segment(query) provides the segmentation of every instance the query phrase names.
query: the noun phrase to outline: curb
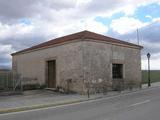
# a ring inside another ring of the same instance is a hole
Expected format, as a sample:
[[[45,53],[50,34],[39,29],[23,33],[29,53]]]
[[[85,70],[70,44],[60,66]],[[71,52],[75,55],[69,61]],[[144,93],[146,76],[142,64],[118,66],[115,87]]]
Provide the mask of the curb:
[[[12,113],[17,112],[25,111],[39,109],[43,108],[56,107],[58,106],[70,104],[83,102],[91,100],[94,100],[102,98],[103,97],[96,97],[94,98],[80,99],[66,101],[56,102],[58,103],[54,102],[54,103],[43,104],[28,106],[20,107],[12,108],[4,109],[0,109],[0,114]]]
[[[12,108],[4,109],[0,109],[0,114],[10,113],[24,111],[38,109],[50,107],[56,107],[57,106],[69,104],[82,102],[90,100],[91,99],[83,99],[85,100],[80,99],[82,100],[77,100],[65,101],[64,103],[64,101],[56,103],[55,102],[53,103],[43,104],[28,106],[20,107]]]
[[[148,87],[140,89],[139,90],[125,91],[122,92],[122,90],[119,94],[111,95],[107,95],[101,96],[90,98],[78,99],[65,101],[57,102],[58,103],[54,102],[55,103],[42,104],[29,106],[19,107],[14,108],[0,109],[0,114],[11,113],[15,112],[19,112],[23,111],[32,110],[44,108],[53,107],[64,105],[76,103],[79,103],[91,100],[102,99],[100,98],[110,97],[114,96],[121,95],[134,92],[138,91],[142,91],[143,90],[148,89]],[[152,88],[157,87],[159,86],[151,86],[153,87],[149,87]]]

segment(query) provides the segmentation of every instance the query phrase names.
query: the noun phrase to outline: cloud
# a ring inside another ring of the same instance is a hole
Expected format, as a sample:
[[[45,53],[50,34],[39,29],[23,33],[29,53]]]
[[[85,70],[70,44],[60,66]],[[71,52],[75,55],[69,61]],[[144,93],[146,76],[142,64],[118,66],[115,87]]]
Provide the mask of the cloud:
[[[121,18],[113,20],[111,23],[110,27],[114,30],[113,31],[120,33],[118,34],[123,34],[136,30],[138,28],[140,28],[147,25],[149,23],[144,23],[137,19],[130,17],[121,17]]]
[[[83,12],[84,10],[85,14],[89,14],[93,15],[98,14],[99,16],[103,16],[103,17],[107,16],[111,16],[113,13],[120,12],[124,12],[126,16],[133,15],[135,11],[137,8],[137,7],[141,6],[145,6],[150,4],[159,2],[160,0],[115,0],[117,1],[110,0],[106,0],[108,1],[104,0],[99,1],[97,0],[90,0],[89,2],[85,2],[88,4],[83,5]]]
[[[156,21],[158,22],[154,22],[140,28],[139,28],[138,32],[139,30],[139,34],[140,44],[144,46],[145,53],[146,51],[147,53],[147,51],[152,53],[154,54],[160,52],[159,50],[160,42],[159,37],[160,39],[160,33],[159,35],[160,27],[160,22]],[[116,34],[116,38],[117,37],[121,39],[125,39],[124,40],[132,42],[136,44],[137,44],[137,33],[135,29],[134,31],[132,31],[128,33],[122,34],[124,35],[120,34]],[[113,32],[112,34],[114,34]]]
[[[0,55],[1,53],[0,60],[0,68],[3,67],[1,68],[6,68],[11,67],[11,61],[10,63],[11,59],[11,56],[10,55],[14,50],[11,45],[6,45],[0,44]]]
[[[154,18],[153,17],[152,22],[160,22],[160,17],[156,18]]]
[[[105,35],[109,31],[109,27],[112,28],[115,35],[119,35],[119,32],[125,36],[133,36],[128,33],[136,29],[137,26],[143,27],[147,24],[142,22],[137,19],[131,17],[138,6],[149,4],[159,1],[157,0],[116,0],[116,2],[112,0],[100,0],[102,1],[94,0],[59,0],[61,1],[53,0],[0,0],[0,46],[10,46],[8,52],[2,54],[1,57],[2,61],[0,61],[0,66],[5,64],[6,66],[11,63],[10,58],[4,56],[9,56],[10,52],[18,51],[25,48],[53,38],[72,33],[87,29],[91,31],[100,33]],[[119,19],[113,20],[110,26],[109,25],[105,25],[100,21],[96,21],[95,18],[99,16],[110,18],[113,14],[118,12],[125,13],[125,16]],[[151,38],[150,38],[146,34],[146,38],[149,38],[147,41],[150,42]],[[159,19],[158,18],[153,20],[155,21]],[[0,49],[1,54],[2,49]]]
[[[148,15],[147,15],[144,17],[151,19],[152,19],[152,16]]]
[[[142,49],[142,69],[146,69],[147,62],[146,64],[147,59],[146,55],[148,52],[151,53],[151,57],[152,61],[151,68],[154,69],[159,69],[159,66],[158,66],[160,59],[160,38],[159,40],[160,36],[159,32],[160,30],[160,21],[155,21],[157,22],[153,22],[147,25],[142,27],[139,29],[139,33],[140,45],[141,45],[145,48]],[[136,30],[129,33],[121,34],[116,33],[112,33],[112,36],[115,36],[117,38],[130,42],[137,44],[137,35]]]
[[[58,2],[55,0],[16,0],[12,1],[8,0],[0,0],[0,15],[1,20],[5,22],[5,20],[12,21],[20,18],[29,17],[33,17],[37,15],[40,15],[42,11],[46,11],[46,9],[53,9],[58,11],[58,10],[71,8],[75,6],[76,2],[76,0],[62,0]]]
[[[0,0],[0,16],[1,22],[6,22],[10,21],[10,22],[23,17],[29,17],[33,15],[34,13],[34,7],[33,7],[36,3],[39,0],[33,0],[35,1],[29,0],[16,0],[12,1],[8,0]]]
[[[3,39],[9,37],[17,37],[22,35],[31,33],[31,32],[33,28],[33,26],[20,23],[18,24],[9,25],[0,23],[0,38]]]
[[[112,0],[103,0],[99,1],[95,0],[59,0],[61,1],[53,0],[16,0],[12,1],[8,0],[0,0],[0,18],[1,22],[6,23],[13,23],[17,22],[17,19],[25,18],[29,18],[33,19],[34,18],[48,19],[52,18],[55,19],[60,16],[68,17],[71,19],[78,19],[83,18],[85,19],[91,17],[93,18],[95,15],[104,16],[110,16],[114,13],[119,11],[123,11],[127,15],[133,14],[137,6],[143,5],[146,4],[150,4],[160,0],[136,0],[132,1],[124,0],[116,0],[116,2]]]

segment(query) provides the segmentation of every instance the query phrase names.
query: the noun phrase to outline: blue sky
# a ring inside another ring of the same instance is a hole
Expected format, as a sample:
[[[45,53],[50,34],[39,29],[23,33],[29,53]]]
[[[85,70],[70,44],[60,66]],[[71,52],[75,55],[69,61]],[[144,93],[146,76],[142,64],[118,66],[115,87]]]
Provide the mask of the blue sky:
[[[139,8],[135,11],[134,16],[136,18],[144,22],[151,22],[153,17],[154,18],[160,17],[160,13],[159,15],[160,11],[160,5],[155,3],[154,3],[146,6],[137,7]]]
[[[135,14],[128,15],[128,17],[132,17],[132,18],[140,20],[142,22],[153,22],[151,21],[155,18],[159,18],[160,16],[160,4],[154,3],[148,5],[142,6],[137,7],[134,13]],[[98,16],[94,19],[98,22],[100,22],[106,26],[110,26],[110,25],[112,22],[112,20],[122,18],[120,17],[124,17],[126,16],[124,12],[120,11],[122,12],[118,12],[113,14],[109,17],[104,17]]]
[[[114,14],[110,17],[101,17],[99,16],[94,19],[98,22],[100,22],[104,24],[104,25],[109,26],[111,23],[113,19],[117,19],[121,17],[125,16],[125,13],[121,12],[119,12]]]
[[[7,0],[0,0],[0,55],[0,68],[11,68],[11,58],[10,54],[23,49],[54,38],[84,30],[87,30],[113,37],[137,44],[136,31],[138,27],[139,31],[140,44],[144,46],[144,48],[142,51],[142,69],[147,69],[147,64],[146,53],[150,52],[152,56],[151,57],[151,69],[160,69],[160,33],[159,35],[160,27],[160,0],[63,0],[59,1],[53,0],[13,0],[15,1]]]
[[[137,19],[141,20],[143,22],[151,22],[153,17],[154,18],[160,17],[160,4],[152,3],[154,4],[150,4],[145,6],[136,7],[138,8],[136,9],[133,15],[128,15],[130,16]],[[125,13],[123,12],[116,12],[118,13],[114,13],[111,17],[107,18],[109,17],[99,17],[99,16],[95,18],[97,21],[101,22],[106,25],[109,25],[113,19],[118,19],[116,18],[124,17],[125,15]]]
[[[19,20],[19,23],[22,23],[27,25],[31,25],[33,23],[27,18],[23,18]]]

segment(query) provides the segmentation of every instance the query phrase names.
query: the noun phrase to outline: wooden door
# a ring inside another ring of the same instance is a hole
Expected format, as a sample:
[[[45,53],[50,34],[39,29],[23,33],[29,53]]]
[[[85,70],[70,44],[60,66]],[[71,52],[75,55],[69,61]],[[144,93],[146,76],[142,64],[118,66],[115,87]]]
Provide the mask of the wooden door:
[[[48,88],[55,88],[56,86],[56,61],[54,60],[49,61],[47,62],[48,66],[48,82],[47,80],[48,84]]]

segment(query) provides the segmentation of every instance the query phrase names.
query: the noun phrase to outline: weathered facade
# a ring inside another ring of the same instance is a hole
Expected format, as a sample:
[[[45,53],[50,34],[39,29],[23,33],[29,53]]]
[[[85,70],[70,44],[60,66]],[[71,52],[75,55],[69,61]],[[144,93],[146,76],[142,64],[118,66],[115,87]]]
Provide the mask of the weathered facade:
[[[101,35],[87,31],[83,31],[81,32],[59,38],[43,43],[21,51],[12,54],[13,60],[12,59],[14,73],[21,74],[23,78],[36,79],[40,85],[46,85],[46,87],[55,88],[61,88],[65,90],[68,89],[80,93],[85,93],[90,86],[97,85],[100,83],[107,83],[111,87],[115,89],[120,87],[126,88],[132,86],[136,87],[140,87],[141,83],[141,46],[111,38]]]

